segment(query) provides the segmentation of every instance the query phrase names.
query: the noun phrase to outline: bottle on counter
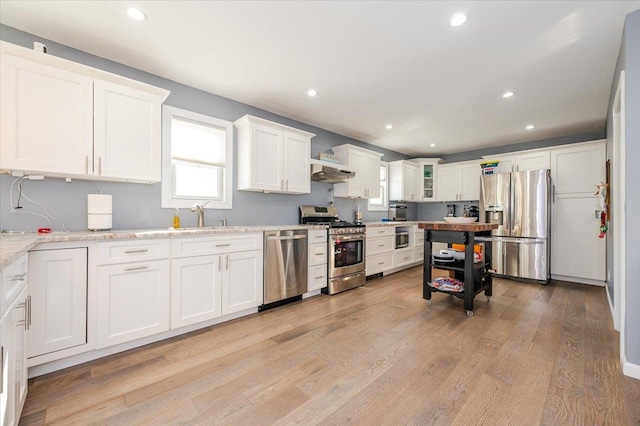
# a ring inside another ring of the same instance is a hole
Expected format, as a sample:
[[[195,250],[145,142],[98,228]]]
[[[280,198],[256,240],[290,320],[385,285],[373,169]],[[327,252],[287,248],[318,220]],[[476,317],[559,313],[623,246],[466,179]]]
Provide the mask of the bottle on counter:
[[[179,208],[175,208],[174,212],[173,221],[173,228],[176,229],[180,228],[180,212]]]

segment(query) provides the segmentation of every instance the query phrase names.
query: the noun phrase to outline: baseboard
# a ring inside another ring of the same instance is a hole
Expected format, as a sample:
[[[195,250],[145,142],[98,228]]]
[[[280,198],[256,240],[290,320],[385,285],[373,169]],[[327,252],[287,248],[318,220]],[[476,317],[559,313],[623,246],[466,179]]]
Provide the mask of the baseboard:
[[[602,280],[597,280],[582,278],[566,276],[551,274],[551,279],[560,281],[564,281],[590,285],[602,287],[605,287],[606,282]]]
[[[621,357],[623,372],[624,375],[630,377],[640,380],[640,365],[628,362],[626,358],[625,354],[621,354]]]

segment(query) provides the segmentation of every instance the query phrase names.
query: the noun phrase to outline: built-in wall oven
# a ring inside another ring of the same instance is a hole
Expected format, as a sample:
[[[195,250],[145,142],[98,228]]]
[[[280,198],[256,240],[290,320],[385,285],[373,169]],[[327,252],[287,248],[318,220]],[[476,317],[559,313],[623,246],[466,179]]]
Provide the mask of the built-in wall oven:
[[[339,221],[337,210],[334,206],[300,206],[300,224],[326,224],[328,228],[328,285],[325,292],[329,294],[333,294],[364,285],[366,280],[365,269],[365,241],[366,229],[365,225]]]

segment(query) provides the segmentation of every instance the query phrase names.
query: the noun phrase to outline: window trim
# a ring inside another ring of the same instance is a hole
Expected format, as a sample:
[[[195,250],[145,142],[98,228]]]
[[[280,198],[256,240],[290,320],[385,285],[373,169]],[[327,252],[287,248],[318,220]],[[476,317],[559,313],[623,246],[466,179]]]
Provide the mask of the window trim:
[[[162,208],[190,208],[196,203],[201,204],[207,200],[206,198],[194,198],[190,199],[173,197],[173,165],[171,159],[171,124],[174,117],[216,127],[225,131],[225,163],[223,175],[224,182],[222,187],[223,195],[222,200],[218,201],[213,200],[208,202],[203,208],[208,209],[232,209],[234,165],[233,148],[233,123],[228,121],[202,114],[166,105],[163,105],[162,130]]]
[[[387,212],[389,203],[389,163],[384,161],[380,161],[380,167],[385,167],[386,171],[386,194],[381,194],[384,201],[382,205],[377,204],[373,206],[370,201],[372,199],[367,199],[367,207],[368,211]]]

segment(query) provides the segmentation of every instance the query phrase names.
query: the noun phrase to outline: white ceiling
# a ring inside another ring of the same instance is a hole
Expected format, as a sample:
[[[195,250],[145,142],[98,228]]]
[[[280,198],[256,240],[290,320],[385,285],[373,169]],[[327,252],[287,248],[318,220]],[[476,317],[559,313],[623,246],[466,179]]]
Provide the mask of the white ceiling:
[[[429,156],[604,129],[611,84],[622,35],[625,14],[640,8],[640,1],[442,1],[432,2],[376,1],[222,2],[204,1],[0,1],[0,23],[170,79],[408,155]],[[148,21],[134,22],[124,12],[131,6],[137,6],[148,15]],[[448,25],[450,18],[460,11],[469,15],[467,23],[457,29]],[[310,99],[305,92],[314,87],[320,94]],[[504,100],[501,95],[509,89],[516,95]],[[535,124],[535,130],[524,130],[527,124]],[[393,123],[393,130],[384,129],[387,123]]]

